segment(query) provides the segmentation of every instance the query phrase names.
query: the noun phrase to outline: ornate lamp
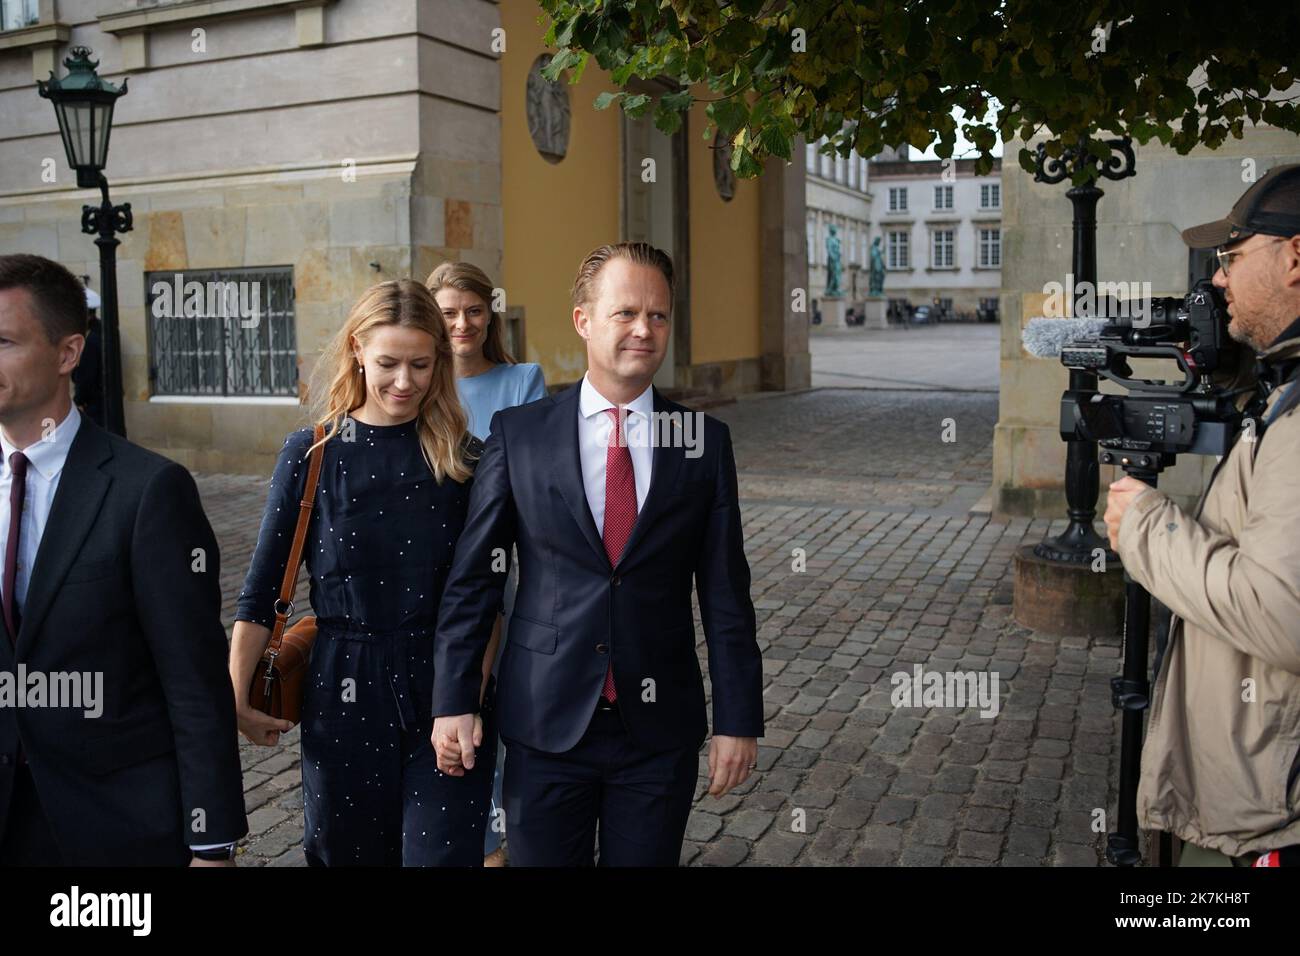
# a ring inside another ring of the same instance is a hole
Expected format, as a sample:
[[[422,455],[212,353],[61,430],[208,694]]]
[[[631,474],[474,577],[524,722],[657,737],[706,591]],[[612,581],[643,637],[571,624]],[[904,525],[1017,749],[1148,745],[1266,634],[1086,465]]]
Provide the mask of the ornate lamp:
[[[126,79],[119,87],[105,81],[95,72],[98,62],[91,60],[92,51],[86,47],[74,47],[64,64],[70,72],[62,79],[55,78],[52,72],[49,81],[38,81],[39,94],[53,103],[69,164],[75,171],[79,188],[100,188],[102,200],[99,206],[83,205],[82,233],[95,235],[100,254],[102,314],[103,372],[105,428],[125,437],[116,281],[116,234],[130,231],[133,225],[130,204],[112,205],[103,171],[106,165],[114,108],[117,99],[127,93]]]

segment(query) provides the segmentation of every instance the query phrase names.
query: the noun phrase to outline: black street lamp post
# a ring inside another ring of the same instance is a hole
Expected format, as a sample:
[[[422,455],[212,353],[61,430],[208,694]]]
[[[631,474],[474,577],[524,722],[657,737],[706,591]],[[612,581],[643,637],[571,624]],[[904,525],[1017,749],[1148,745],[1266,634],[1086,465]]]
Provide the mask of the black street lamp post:
[[[1104,192],[1095,185],[1098,175],[1113,181],[1135,175],[1135,159],[1130,139],[1106,140],[1111,154],[1100,158],[1089,152],[1085,141],[1063,150],[1060,158],[1049,157],[1043,144],[1038,145],[1035,182],[1059,183],[1080,169],[1089,169],[1088,177],[1083,184],[1070,188],[1066,194],[1073,205],[1073,239],[1072,262],[1076,297],[1071,314],[1081,319],[1080,304],[1088,288],[1093,292],[1087,299],[1097,304],[1096,206]],[[1043,541],[1035,547],[1035,553],[1044,560],[1068,563],[1087,563],[1093,560],[1096,549],[1101,549],[1110,559],[1115,556],[1093,527],[1099,490],[1098,448],[1095,442],[1075,439],[1068,441],[1065,485],[1069,525],[1061,535]],[[1073,392],[1098,390],[1097,374],[1072,368],[1069,373],[1069,388]]]
[[[99,62],[91,60],[91,49],[76,46],[64,63],[70,72],[64,78],[38,82],[40,95],[53,102],[69,165],[76,171],[78,188],[100,188],[101,204],[83,206],[81,225],[83,234],[97,235],[95,242],[100,252],[102,315],[102,350],[105,428],[125,437],[125,430],[116,274],[117,233],[131,232],[133,224],[130,203],[113,206],[109,198],[108,183],[104,175],[115,101],[127,92],[126,80],[118,87],[103,80],[94,72]]]

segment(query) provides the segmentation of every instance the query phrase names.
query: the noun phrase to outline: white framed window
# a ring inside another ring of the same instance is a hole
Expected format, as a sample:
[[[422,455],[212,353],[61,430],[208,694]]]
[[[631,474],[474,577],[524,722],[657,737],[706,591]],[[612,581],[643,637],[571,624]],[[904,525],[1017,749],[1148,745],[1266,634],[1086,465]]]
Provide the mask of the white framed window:
[[[931,268],[952,268],[954,260],[954,231],[949,228],[931,230]]]
[[[851,154],[847,161],[848,165],[848,176],[847,183],[850,188],[856,189],[858,184],[858,161],[859,157],[855,154]]]
[[[886,243],[887,253],[886,260],[887,268],[893,270],[910,268],[910,236],[908,232],[900,230],[886,232],[887,239]]]
[[[833,159],[830,155],[819,154],[820,161],[819,166],[819,175],[823,178],[829,180],[833,180]]]
[[[810,173],[816,173],[817,163],[817,144],[815,143],[807,143],[805,147],[806,159],[806,171]]]
[[[858,161],[860,165],[859,180],[859,188],[864,193],[868,191],[868,159],[859,156]]]
[[[1000,183],[982,183],[980,186],[980,208],[985,209],[993,209],[1000,208]]]
[[[810,215],[807,220],[807,235],[808,249],[807,256],[809,266],[814,266],[818,263],[817,256],[817,223],[815,217]]]
[[[908,210],[907,187],[890,187],[888,191],[888,212],[905,212]]]
[[[934,187],[934,210],[951,210],[953,207],[953,189],[952,185],[938,185]]]
[[[981,268],[1000,268],[1001,262],[1000,237],[1000,227],[989,228],[982,227],[978,228],[978,261]]]
[[[0,30],[12,30],[34,25],[39,22],[39,0],[0,0]]]

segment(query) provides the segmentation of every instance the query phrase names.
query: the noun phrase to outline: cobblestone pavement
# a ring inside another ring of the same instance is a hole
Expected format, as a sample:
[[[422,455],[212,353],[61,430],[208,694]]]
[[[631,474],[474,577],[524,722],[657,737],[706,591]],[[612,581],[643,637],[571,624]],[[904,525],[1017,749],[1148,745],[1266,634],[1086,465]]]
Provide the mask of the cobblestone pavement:
[[[1099,865],[1104,835],[1092,832],[1093,808],[1113,807],[1119,726],[1109,703],[1108,679],[1120,669],[1119,643],[1041,637],[1010,622],[1011,560],[1015,548],[1048,533],[1047,521],[998,521],[968,510],[988,486],[996,394],[819,389],[803,393],[757,396],[711,411],[732,428],[740,476],[745,533],[764,661],[767,734],[760,742],[759,769],[738,791],[717,800],[704,795],[707,749],[701,751],[701,778],[681,860],[689,865]],[[301,786],[295,730],[276,748],[241,747],[251,831],[240,861],[260,865],[301,865]],[[220,541],[228,623],[256,535],[265,479],[203,475],[198,481]],[[994,717],[980,717],[979,708],[893,707],[891,675],[926,670],[976,672],[1000,681],[1000,708]]]

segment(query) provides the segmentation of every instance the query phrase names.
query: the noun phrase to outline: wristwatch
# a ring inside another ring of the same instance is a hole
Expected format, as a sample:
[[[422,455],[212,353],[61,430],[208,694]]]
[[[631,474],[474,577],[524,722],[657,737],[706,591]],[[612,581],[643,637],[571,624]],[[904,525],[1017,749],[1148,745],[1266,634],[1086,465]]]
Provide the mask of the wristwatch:
[[[217,847],[192,850],[193,856],[198,859],[206,861],[228,861],[236,859],[236,845],[232,843],[224,847]]]

